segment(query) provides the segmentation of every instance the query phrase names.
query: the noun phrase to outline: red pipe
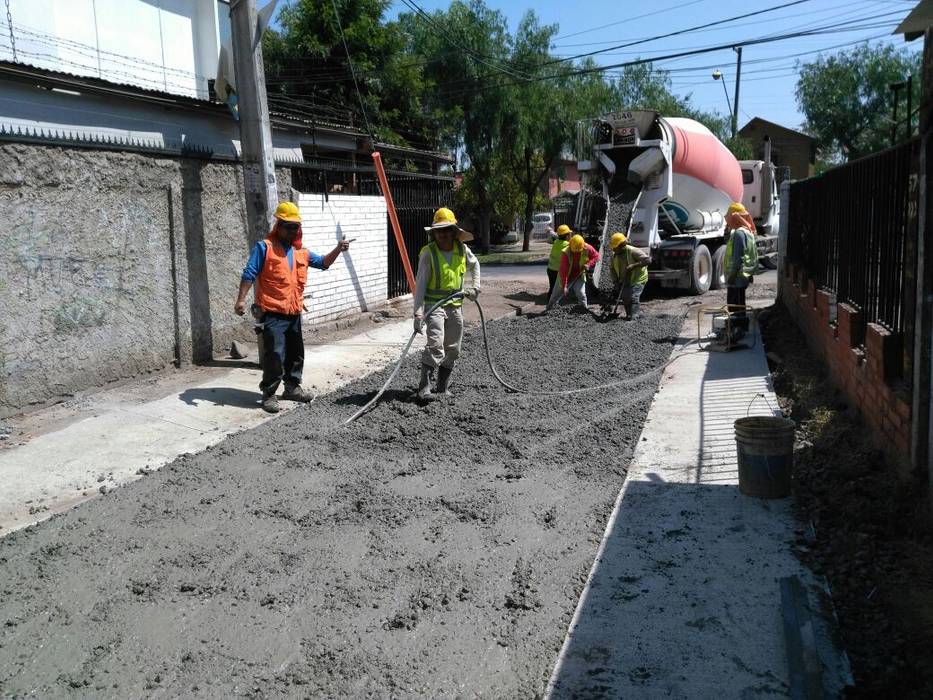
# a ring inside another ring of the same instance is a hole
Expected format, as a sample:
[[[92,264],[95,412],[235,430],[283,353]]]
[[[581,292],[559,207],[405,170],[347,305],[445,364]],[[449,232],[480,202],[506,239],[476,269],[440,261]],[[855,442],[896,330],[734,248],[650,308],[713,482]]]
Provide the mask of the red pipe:
[[[400,253],[410,291],[414,293],[416,285],[414,276],[407,250],[386,176],[380,153],[375,151],[372,154],[376,172],[387,207],[389,217]]]

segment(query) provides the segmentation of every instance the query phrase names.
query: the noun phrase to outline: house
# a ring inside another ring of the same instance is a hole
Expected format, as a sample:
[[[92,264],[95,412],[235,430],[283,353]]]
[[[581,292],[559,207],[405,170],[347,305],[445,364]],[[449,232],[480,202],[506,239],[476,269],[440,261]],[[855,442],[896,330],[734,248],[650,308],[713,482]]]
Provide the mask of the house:
[[[563,193],[576,193],[580,191],[580,177],[577,168],[577,161],[565,154],[551,166],[547,174],[542,180],[541,187],[542,193],[550,199],[558,196]]]
[[[776,166],[783,166],[789,168],[792,179],[801,179],[812,176],[815,172],[816,140],[807,134],[755,117],[739,130],[739,135],[751,142],[756,150],[756,157],[762,160],[764,139],[770,137],[772,145],[772,159]]]
[[[249,245],[238,125],[228,107],[210,99],[228,5],[217,0],[10,0],[11,25],[4,19],[0,32],[12,30],[15,41],[0,45],[0,212],[5,224],[5,244],[0,250],[0,341],[0,417],[110,381],[189,362],[209,361],[236,339],[252,339],[252,325],[230,311]],[[386,205],[374,178],[368,135],[353,127],[280,111],[270,114],[279,198],[298,202],[305,222],[303,239],[311,249],[329,250],[340,235],[356,239],[352,249],[331,271],[311,278],[306,299],[308,323],[320,323],[374,308],[408,292],[394,239],[388,232]],[[434,206],[448,201],[453,179],[437,173],[451,161],[441,154],[376,143],[383,155],[412,257],[419,249]]]

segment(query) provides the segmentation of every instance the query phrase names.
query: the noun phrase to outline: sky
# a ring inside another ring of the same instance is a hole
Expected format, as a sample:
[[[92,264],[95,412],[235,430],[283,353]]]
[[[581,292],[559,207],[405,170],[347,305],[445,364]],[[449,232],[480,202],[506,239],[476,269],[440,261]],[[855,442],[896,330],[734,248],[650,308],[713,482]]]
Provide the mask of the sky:
[[[602,65],[774,35],[824,28],[828,33],[744,47],[738,123],[740,128],[754,116],[796,129],[804,122],[795,99],[796,71],[794,62],[813,60],[822,49],[829,53],[851,48],[858,42],[868,39],[872,45],[886,43],[914,52],[922,50],[922,40],[906,44],[901,36],[892,36],[892,31],[916,4],[916,0],[800,0],[793,6],[730,22],[722,20],[783,5],[794,0],[544,0],[486,0],[487,5],[504,13],[513,32],[523,14],[532,7],[542,23],[560,26],[551,51],[562,58],[707,24],[715,23],[707,28],[598,54],[592,58]],[[736,54],[730,47],[716,52],[655,63],[657,67],[670,69],[675,94],[690,95],[696,108],[729,115],[736,73]],[[450,0],[417,0],[418,6],[427,11],[447,8]],[[387,15],[390,20],[408,9],[401,0],[394,0]],[[726,94],[722,82],[712,79],[712,72],[718,68],[725,79]]]

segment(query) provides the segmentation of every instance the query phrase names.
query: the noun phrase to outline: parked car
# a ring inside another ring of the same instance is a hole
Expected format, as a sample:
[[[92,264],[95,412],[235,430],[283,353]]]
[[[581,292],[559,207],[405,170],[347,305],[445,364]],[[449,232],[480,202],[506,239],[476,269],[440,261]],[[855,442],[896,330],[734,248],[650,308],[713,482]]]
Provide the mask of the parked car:
[[[548,212],[540,212],[533,215],[532,220],[532,239],[542,239],[547,240],[550,235],[550,230],[553,228],[554,218],[553,214]]]

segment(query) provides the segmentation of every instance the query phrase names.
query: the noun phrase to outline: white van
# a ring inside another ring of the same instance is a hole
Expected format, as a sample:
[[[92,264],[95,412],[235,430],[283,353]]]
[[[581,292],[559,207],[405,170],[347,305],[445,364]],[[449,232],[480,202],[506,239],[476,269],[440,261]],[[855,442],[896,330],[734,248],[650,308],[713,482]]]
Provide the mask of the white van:
[[[539,240],[548,240],[550,236],[550,229],[553,228],[554,217],[552,213],[540,212],[533,215],[532,220],[532,238]]]

